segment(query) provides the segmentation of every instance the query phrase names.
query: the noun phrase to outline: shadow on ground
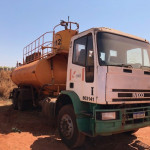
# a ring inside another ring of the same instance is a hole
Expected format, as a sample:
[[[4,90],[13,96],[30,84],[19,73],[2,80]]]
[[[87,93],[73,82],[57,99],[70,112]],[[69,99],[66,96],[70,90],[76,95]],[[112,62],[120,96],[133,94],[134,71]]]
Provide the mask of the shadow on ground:
[[[149,150],[150,148],[150,146],[147,145],[138,140],[137,139],[134,135],[129,135],[121,134],[119,135],[114,135],[106,137],[103,137],[99,136],[95,138],[88,138],[85,143],[83,147],[72,149],[75,150]],[[56,148],[59,144],[59,146],[61,150],[61,145],[60,147],[61,141],[58,141],[57,146],[55,142],[54,141],[54,145],[51,138],[49,137],[45,137],[47,138],[40,138],[34,142],[31,146],[32,150],[54,150],[58,148]],[[39,146],[43,148],[41,149],[39,147]],[[47,142],[48,141],[50,142]]]
[[[41,136],[43,135],[47,137],[41,137],[34,141],[34,143],[29,147],[33,150],[57,150],[59,149],[64,150],[68,150],[68,148],[64,145],[59,137],[57,130],[51,127],[49,123],[44,119],[39,110],[29,110],[24,112],[20,112],[16,110],[13,110],[12,106],[0,106],[0,133],[3,134],[8,134],[12,132],[19,132],[17,131],[24,132],[29,132],[35,136]],[[138,149],[139,150],[143,150],[150,149],[150,146],[147,145],[138,140],[136,136],[132,135],[122,134],[117,134],[119,135],[114,135],[106,137],[103,137],[99,136],[95,138],[87,138],[87,139],[83,147],[74,149],[75,150],[112,150],[110,149],[117,150],[134,150]],[[15,127],[15,131],[13,130]]]
[[[33,134],[35,136],[47,135],[54,134],[56,130],[52,127],[51,126],[49,122],[42,116],[40,111],[37,109],[33,110],[23,111],[14,110],[11,105],[9,106],[0,106],[0,133],[5,134],[7,134],[13,131],[15,132],[15,131],[11,129],[13,129],[15,128],[21,131],[22,132],[29,132]],[[17,133],[17,130],[16,131]]]

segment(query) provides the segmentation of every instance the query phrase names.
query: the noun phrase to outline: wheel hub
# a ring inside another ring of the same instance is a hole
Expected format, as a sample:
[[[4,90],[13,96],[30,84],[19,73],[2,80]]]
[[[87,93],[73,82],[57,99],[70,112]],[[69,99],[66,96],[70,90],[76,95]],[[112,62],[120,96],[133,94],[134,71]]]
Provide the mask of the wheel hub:
[[[65,138],[66,137],[68,139],[70,139],[72,136],[74,131],[73,124],[71,117],[67,114],[66,114],[62,116],[60,123],[60,128],[61,132]]]

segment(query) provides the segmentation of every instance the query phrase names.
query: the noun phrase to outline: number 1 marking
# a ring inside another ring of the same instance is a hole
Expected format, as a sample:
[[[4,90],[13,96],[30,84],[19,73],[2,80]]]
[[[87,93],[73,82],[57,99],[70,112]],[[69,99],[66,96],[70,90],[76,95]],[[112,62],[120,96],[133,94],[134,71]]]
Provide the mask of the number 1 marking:
[[[94,95],[93,92],[94,91],[94,87],[91,87],[91,95]]]

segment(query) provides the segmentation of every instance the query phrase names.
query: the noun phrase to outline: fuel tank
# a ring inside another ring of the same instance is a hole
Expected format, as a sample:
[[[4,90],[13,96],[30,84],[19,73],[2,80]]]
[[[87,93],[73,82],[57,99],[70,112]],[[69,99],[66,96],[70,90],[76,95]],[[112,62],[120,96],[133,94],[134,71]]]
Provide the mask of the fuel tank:
[[[67,66],[68,55],[66,54],[58,54],[53,57],[49,59],[41,59],[25,65],[19,67],[15,69],[12,73],[11,77],[13,82],[17,85],[31,85],[36,88],[38,89],[39,88],[46,84],[53,84],[53,86],[49,87],[52,89],[50,90],[55,90],[58,88],[58,84],[66,84]],[[65,86],[59,86],[60,90],[64,90],[65,88]]]

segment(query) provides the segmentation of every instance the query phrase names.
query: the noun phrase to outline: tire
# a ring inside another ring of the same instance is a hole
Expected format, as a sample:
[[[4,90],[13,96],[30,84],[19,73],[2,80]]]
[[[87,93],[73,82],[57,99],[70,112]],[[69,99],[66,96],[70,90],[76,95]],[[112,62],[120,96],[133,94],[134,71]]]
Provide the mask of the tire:
[[[18,105],[17,94],[17,90],[14,90],[13,92],[14,94],[13,95],[12,102],[14,110],[17,110],[18,109]]]
[[[17,98],[13,98],[12,101],[13,105],[13,109],[16,110],[18,109],[18,103],[17,105],[18,101],[17,103]]]
[[[17,99],[18,109],[20,111],[24,111],[25,109],[25,102],[23,101],[21,93],[20,92]]]
[[[76,118],[73,107],[72,105],[66,105],[62,107],[59,112],[58,117],[58,130],[61,138],[64,143],[70,148],[74,148],[79,147],[83,145],[85,140],[85,135],[78,131],[77,125],[76,122]]]

